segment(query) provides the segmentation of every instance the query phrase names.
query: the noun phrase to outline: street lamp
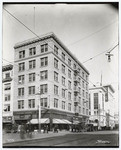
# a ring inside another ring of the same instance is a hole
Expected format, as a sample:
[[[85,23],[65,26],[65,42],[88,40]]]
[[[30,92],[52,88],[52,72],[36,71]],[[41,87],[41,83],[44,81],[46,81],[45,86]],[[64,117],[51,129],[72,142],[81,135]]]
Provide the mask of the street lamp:
[[[38,100],[39,105],[38,103],[39,111],[38,121],[39,125],[39,131],[41,134],[41,119],[40,121],[41,117],[41,104],[40,106],[41,99],[41,95],[44,93],[39,92],[41,93],[37,93],[34,95],[39,95],[40,96],[40,100]]]

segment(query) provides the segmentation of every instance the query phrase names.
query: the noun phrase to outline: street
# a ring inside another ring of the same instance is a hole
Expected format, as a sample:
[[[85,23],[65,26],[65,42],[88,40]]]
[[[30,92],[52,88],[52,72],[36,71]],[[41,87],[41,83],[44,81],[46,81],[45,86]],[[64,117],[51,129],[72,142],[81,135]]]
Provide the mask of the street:
[[[49,137],[41,139],[38,139],[34,140],[34,139],[30,141],[24,141],[12,143],[7,144],[7,143],[3,145],[4,148],[9,147],[118,147],[118,134],[109,132],[107,134],[105,133],[103,134],[104,131],[101,132],[103,133],[99,132],[93,133],[95,132],[87,133],[73,133],[59,136],[53,137]]]

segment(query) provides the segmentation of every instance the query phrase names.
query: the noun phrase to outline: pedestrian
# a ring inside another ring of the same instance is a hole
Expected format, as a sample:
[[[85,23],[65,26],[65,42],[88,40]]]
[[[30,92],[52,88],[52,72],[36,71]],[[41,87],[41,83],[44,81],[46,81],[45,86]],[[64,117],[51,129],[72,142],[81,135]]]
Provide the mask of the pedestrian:
[[[20,138],[23,139],[25,138],[25,128],[23,123],[20,128]]]
[[[49,129],[48,125],[47,124],[46,128],[47,134]]]
[[[46,129],[46,125],[44,125],[44,129],[43,127],[44,131],[45,134]]]

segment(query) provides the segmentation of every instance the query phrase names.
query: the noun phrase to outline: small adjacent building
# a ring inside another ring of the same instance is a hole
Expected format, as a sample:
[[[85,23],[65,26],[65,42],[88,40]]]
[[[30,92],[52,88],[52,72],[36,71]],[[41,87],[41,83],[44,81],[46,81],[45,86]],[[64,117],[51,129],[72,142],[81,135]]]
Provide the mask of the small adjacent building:
[[[2,116],[3,128],[6,124],[10,123],[8,124],[12,124],[14,122],[13,113],[13,65],[9,64],[10,65],[3,66],[2,69],[2,100],[3,98],[2,103]]]
[[[98,128],[101,129],[106,127],[109,128],[113,129],[115,125],[114,118],[114,100],[113,96],[114,90],[112,86],[111,85],[107,85],[105,86],[99,86],[93,87],[89,89],[89,102],[90,106],[89,104],[90,114],[90,122],[97,122],[98,124]]]

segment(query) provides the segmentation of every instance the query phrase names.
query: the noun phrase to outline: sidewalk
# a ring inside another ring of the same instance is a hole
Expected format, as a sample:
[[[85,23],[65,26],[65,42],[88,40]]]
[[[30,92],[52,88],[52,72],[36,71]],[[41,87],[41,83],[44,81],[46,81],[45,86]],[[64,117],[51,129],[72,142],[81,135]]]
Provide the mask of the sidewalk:
[[[62,136],[70,133],[70,131],[59,131],[58,133],[54,133],[51,131],[47,133],[34,133],[33,131],[32,136],[31,138],[26,135],[28,134],[25,134],[25,138],[23,139],[20,138],[20,134],[18,133],[3,133],[3,138],[2,139],[3,141],[2,142],[3,144],[8,143],[12,143],[16,142],[25,141],[39,139],[48,138],[49,137]]]

